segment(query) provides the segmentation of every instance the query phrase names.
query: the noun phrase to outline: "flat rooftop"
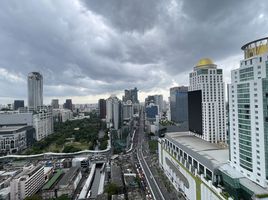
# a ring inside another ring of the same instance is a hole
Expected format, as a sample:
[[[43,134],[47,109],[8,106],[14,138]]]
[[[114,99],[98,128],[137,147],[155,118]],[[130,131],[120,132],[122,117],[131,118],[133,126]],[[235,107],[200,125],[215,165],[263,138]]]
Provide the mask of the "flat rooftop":
[[[60,181],[59,180],[58,184],[60,187],[64,187],[70,184],[71,182],[72,184],[72,180],[76,175],[77,174],[78,174],[80,170],[79,167],[71,167],[64,175]]]
[[[0,133],[5,132],[13,132],[21,129],[28,126],[25,126],[27,125],[23,126],[3,126],[1,127],[0,125]]]
[[[189,155],[201,163],[209,168],[213,169],[223,164],[228,163],[229,155],[229,149],[225,146],[218,144],[211,143],[201,139],[193,135],[189,134],[189,132],[173,132],[169,133],[166,133],[165,138],[169,139],[172,143],[172,141],[179,147]]]

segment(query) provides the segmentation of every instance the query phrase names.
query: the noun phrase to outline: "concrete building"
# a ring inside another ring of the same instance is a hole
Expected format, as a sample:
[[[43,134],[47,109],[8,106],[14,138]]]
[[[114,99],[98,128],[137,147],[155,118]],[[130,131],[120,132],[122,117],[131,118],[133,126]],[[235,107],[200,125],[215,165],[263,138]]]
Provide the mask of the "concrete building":
[[[72,167],[67,171],[59,182],[58,181],[57,188],[57,197],[64,195],[66,195],[70,198],[74,195],[74,191],[75,191],[82,177],[81,171],[79,167]]]
[[[51,107],[42,107],[44,108],[37,110],[33,116],[33,127],[35,128],[36,132],[36,140],[39,141],[44,138],[53,133],[54,132],[53,123],[53,116]]]
[[[113,95],[107,99],[106,102],[106,120],[107,126],[108,128],[112,128],[112,127],[117,130],[120,128],[120,100],[115,96]]]
[[[43,186],[45,182],[44,171],[44,166],[40,165],[34,166],[32,165],[28,167],[24,167],[23,171],[17,175],[13,178],[10,184],[10,199],[22,200],[26,197],[30,196],[34,194]]]
[[[18,110],[19,108],[24,107],[24,100],[14,100],[14,110]]]
[[[100,119],[105,119],[106,117],[106,100],[104,99],[99,99],[98,105],[99,107],[99,113]]]
[[[133,113],[134,115],[133,110],[133,106],[131,101],[129,100],[125,102],[124,101],[122,105],[123,107],[123,111],[122,109],[123,115],[123,119],[124,121],[128,121],[132,119],[133,117]]]
[[[29,112],[25,113],[21,113],[17,111],[9,111],[7,112],[0,112],[0,124],[1,126],[20,125],[25,125],[32,126],[33,124],[33,114]]]
[[[224,146],[224,145],[208,142],[187,132],[175,132],[171,133],[166,133],[164,138],[160,138],[158,141],[158,150],[159,162],[166,175],[177,191],[182,192],[187,196],[187,199],[194,200],[225,200],[242,199],[246,200],[257,199],[267,199],[268,191],[260,186],[256,184],[238,171],[231,167],[228,161],[229,153],[229,149]]]
[[[39,106],[43,106],[43,79],[42,75],[38,72],[32,72],[28,74],[28,107],[35,109]]]
[[[229,106],[230,138],[230,160],[233,167],[258,184],[267,188],[268,184],[268,75],[267,77],[268,67],[267,63],[268,59],[268,37],[253,41],[243,46],[242,49],[244,52],[244,59],[240,61],[240,68],[236,69],[231,72],[231,83],[228,88],[229,94]]]
[[[217,65],[215,65],[209,58],[205,58],[200,60],[194,68],[193,72],[189,73],[190,81],[188,96],[188,108],[189,130],[197,136],[203,139],[212,143],[216,143],[221,142],[225,143],[227,139],[226,136],[225,104],[224,93],[224,85],[223,78],[222,69],[217,69]]]
[[[52,109],[59,109],[59,100],[57,99],[52,99],[51,104]]]
[[[52,110],[53,114],[53,121],[56,122],[66,122],[68,120],[73,119],[73,114],[71,110],[67,109],[54,109]]]
[[[19,153],[20,152],[25,149],[33,143],[33,140],[35,132],[33,127],[25,125],[21,126],[1,126],[0,124],[0,155],[11,154]]]
[[[123,101],[126,102],[127,100],[131,100],[133,104],[138,103],[139,103],[138,96],[138,89],[136,87],[133,89],[125,90],[125,95],[123,97]]]
[[[176,87],[170,88],[170,109],[171,121],[182,124],[187,128],[188,128],[188,87],[184,86],[179,86],[181,87]]]

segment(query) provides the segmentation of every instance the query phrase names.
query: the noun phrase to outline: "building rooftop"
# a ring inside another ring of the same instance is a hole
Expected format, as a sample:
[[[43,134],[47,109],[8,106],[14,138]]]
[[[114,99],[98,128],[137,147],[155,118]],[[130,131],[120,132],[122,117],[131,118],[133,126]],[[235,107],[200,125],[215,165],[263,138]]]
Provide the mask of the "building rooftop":
[[[67,185],[69,185],[69,183],[71,183],[73,178],[74,178],[79,171],[79,167],[71,167],[64,175],[60,181],[59,181],[58,185],[63,187]]]
[[[58,179],[59,181],[59,179],[64,172],[63,171],[63,170],[58,169],[57,171],[49,181],[44,185],[42,189],[44,190],[48,190],[49,189],[55,184]]]
[[[210,143],[186,132],[174,132],[172,133],[166,133],[165,137],[171,140],[176,144],[185,152],[192,157],[212,170],[228,162],[229,156],[229,150],[228,148],[218,144]]]
[[[19,131],[19,130],[24,128],[28,126],[23,126],[19,125],[17,126],[0,126],[0,133],[10,132]]]

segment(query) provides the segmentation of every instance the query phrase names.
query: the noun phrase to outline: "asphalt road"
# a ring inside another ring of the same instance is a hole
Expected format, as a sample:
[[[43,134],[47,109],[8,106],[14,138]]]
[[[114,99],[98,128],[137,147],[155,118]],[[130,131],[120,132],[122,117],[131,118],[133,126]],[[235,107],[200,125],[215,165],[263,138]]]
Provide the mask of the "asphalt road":
[[[141,113],[139,125],[138,134],[137,152],[137,156],[143,169],[147,181],[150,189],[153,195],[154,199],[159,200],[165,200],[164,196],[163,195],[152,174],[145,159],[144,160],[142,145],[143,147],[144,137],[144,116],[142,111]]]

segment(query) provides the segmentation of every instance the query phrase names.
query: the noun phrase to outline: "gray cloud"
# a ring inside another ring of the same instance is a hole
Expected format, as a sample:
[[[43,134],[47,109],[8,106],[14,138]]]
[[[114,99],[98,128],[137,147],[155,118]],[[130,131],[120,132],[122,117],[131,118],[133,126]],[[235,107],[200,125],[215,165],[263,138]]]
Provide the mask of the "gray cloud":
[[[144,92],[167,90],[174,83],[187,84],[188,73],[201,57],[210,57],[216,62],[225,63],[242,53],[240,47],[246,42],[266,36],[268,17],[266,13],[267,7],[265,0],[259,1],[226,1],[216,2],[212,0],[199,1],[187,0],[110,0],[88,1],[84,0],[52,1],[47,0],[33,1],[5,0],[0,3],[0,69],[5,72],[0,74],[0,103],[15,98],[26,98],[26,76],[29,71],[39,71],[43,74],[45,82],[45,89],[44,93],[47,97],[80,96],[97,95],[120,92],[125,88],[137,87]],[[221,66],[229,70],[231,66]]]

